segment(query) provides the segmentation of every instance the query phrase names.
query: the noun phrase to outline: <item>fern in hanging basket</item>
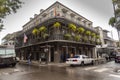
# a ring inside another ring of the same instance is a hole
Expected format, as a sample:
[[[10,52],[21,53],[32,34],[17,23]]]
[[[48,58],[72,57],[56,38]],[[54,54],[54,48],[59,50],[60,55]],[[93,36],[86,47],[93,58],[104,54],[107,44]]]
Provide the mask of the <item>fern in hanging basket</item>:
[[[86,35],[89,35],[87,36],[91,35],[91,31],[86,31]]]
[[[48,29],[44,26],[41,26],[39,29],[40,32],[46,32],[47,30]]]
[[[79,33],[82,33],[86,30],[84,28],[80,27],[78,28],[77,29],[78,34]]]
[[[67,40],[71,39],[71,35],[67,33],[67,34],[64,35],[65,39],[67,39]]]
[[[83,37],[84,42],[87,42],[88,40],[89,39],[85,36],[86,37]]]
[[[56,22],[56,24],[55,22],[53,26],[56,28],[58,28],[62,25],[58,22]]]
[[[100,39],[100,36],[98,35],[96,35],[96,39]]]
[[[75,36],[74,37],[74,38],[76,41],[80,41],[80,37],[81,36],[77,35]]]
[[[43,33],[43,38],[45,39],[49,36],[46,32],[44,35]]]
[[[91,33],[91,36],[94,37],[97,35],[95,33]]]
[[[75,25],[71,23],[68,25],[68,27],[69,29],[75,32],[76,30],[76,25]]]
[[[34,28],[32,32],[33,35],[37,35],[39,32],[40,31],[36,28]]]

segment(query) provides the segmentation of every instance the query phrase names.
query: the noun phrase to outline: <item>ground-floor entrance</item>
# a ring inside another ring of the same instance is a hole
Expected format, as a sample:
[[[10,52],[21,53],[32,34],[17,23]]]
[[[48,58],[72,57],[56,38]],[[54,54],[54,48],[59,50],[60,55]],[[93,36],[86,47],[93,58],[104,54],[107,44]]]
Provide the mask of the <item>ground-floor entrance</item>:
[[[16,55],[21,59],[27,60],[28,59],[28,55],[31,54],[32,54],[32,60],[37,61],[38,61],[42,58],[45,58],[46,62],[58,62],[56,63],[61,62],[65,62],[67,58],[73,57],[75,55],[86,55],[90,57],[95,57],[95,49],[94,51],[95,46],[93,45],[89,45],[79,44],[69,43],[55,42],[55,43],[39,44],[37,45],[24,47],[20,48],[16,48]]]

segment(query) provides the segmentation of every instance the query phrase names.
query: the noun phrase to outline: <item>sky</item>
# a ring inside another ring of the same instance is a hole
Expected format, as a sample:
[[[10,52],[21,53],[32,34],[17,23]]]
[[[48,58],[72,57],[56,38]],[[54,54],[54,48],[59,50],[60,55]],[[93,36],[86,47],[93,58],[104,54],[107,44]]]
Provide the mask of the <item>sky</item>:
[[[5,29],[1,32],[0,33],[0,43],[2,42],[1,39],[6,35],[9,33],[12,33],[17,31],[22,30],[22,26],[27,23],[30,19],[30,17],[34,17],[34,14],[38,14],[40,13],[40,9],[45,9],[49,7],[51,5],[57,1],[61,3],[67,7],[71,9],[79,14],[83,16],[89,20],[93,22],[93,27],[99,26],[106,30],[110,31],[108,34],[111,38],[112,37],[111,34],[112,31],[113,37],[113,39],[118,40],[117,32],[116,29],[112,28],[108,23],[110,17],[114,16],[113,11],[112,0],[20,0],[24,2],[24,3],[21,8],[16,12],[18,13],[12,14],[8,16],[4,19],[4,27]]]

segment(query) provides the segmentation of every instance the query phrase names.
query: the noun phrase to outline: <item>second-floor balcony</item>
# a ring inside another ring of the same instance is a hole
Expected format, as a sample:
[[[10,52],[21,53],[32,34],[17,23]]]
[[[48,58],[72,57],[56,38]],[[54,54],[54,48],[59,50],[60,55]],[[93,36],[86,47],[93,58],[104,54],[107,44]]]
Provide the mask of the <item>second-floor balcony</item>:
[[[65,35],[63,34],[56,34],[49,36],[45,38],[41,37],[37,37],[33,38],[27,40],[25,44],[22,40],[18,40],[19,44],[16,44],[16,47],[19,47],[17,48],[22,47],[29,46],[39,44],[41,44],[53,42],[64,42],[75,43],[80,44],[91,45],[96,46],[94,45],[99,45],[102,43],[98,40],[100,39],[95,39],[94,37],[94,39],[88,36],[83,36],[85,37],[82,36],[78,39],[77,39],[73,36],[69,37],[65,37]]]

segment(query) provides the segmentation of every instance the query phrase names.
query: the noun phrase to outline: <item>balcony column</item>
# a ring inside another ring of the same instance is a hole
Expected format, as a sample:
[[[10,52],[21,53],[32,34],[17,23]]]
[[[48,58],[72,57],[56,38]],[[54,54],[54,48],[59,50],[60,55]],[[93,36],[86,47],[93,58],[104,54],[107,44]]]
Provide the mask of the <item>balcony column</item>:
[[[92,49],[92,52],[93,56],[91,57],[96,58],[97,58],[97,55],[95,47]]]
[[[61,62],[60,61],[60,56],[61,52],[60,51],[60,47],[58,43],[57,42],[57,46],[55,47],[57,47],[55,52],[54,53],[54,61],[57,63]]]
[[[51,47],[52,46],[48,47],[48,62],[51,62]]]

